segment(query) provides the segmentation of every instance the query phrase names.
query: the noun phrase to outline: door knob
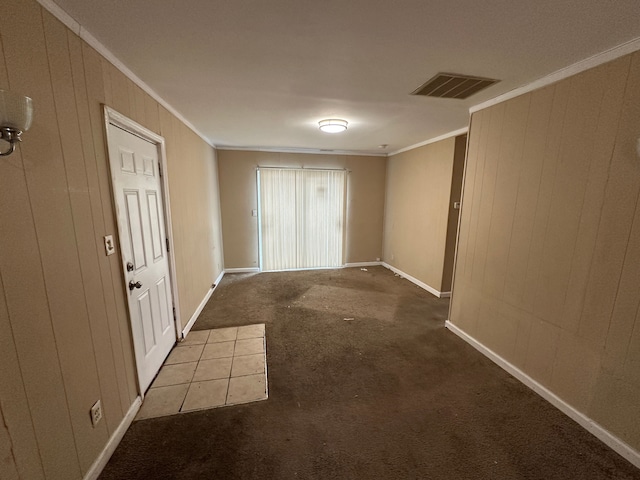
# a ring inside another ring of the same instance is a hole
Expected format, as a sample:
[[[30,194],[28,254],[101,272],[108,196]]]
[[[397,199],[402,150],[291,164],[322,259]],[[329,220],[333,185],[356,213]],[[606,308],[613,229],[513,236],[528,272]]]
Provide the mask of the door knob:
[[[130,272],[134,270],[134,266],[132,262],[127,262],[126,267],[127,272]]]
[[[131,291],[137,288],[138,289],[139,289],[143,286],[142,285],[139,281],[134,283],[132,280],[129,283],[129,290]]]

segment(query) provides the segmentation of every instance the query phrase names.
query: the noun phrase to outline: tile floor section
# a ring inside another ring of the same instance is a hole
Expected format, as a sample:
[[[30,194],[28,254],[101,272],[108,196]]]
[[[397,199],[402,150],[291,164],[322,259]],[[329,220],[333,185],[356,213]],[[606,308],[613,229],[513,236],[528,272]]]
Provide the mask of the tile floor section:
[[[173,349],[147,393],[136,420],[176,414],[185,412],[264,400],[268,398],[266,358],[265,324],[197,331],[190,332],[184,341]]]

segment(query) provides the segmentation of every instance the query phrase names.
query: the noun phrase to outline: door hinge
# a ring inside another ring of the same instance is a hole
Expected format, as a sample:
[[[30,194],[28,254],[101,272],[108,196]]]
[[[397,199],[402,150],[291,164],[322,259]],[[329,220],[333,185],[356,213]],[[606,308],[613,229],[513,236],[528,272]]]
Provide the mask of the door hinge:
[[[162,166],[160,162],[158,162],[158,168],[159,176],[161,177],[163,176],[162,167]]]
[[[173,313],[173,318],[175,322],[177,319],[176,314],[176,310],[174,306],[172,309]]]
[[[166,238],[166,248],[167,252],[170,252],[170,245],[169,240],[170,239]]]

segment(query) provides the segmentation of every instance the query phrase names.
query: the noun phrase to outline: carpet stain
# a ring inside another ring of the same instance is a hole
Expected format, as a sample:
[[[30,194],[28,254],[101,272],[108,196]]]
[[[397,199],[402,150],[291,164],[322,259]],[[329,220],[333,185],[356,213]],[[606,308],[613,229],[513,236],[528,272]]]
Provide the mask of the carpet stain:
[[[266,323],[269,399],[263,402],[140,421],[131,426],[100,477],[104,479],[323,479],[540,480],[639,480],[639,471],[566,416],[443,327],[448,314],[448,299],[439,299],[379,266],[367,270],[353,269],[226,275],[195,324],[194,330]]]
[[[339,318],[353,320],[357,318],[373,318],[385,321],[393,321],[397,302],[397,296],[389,294],[349,288],[320,285],[314,285],[295,300],[291,306],[300,307],[327,313],[335,313]]]

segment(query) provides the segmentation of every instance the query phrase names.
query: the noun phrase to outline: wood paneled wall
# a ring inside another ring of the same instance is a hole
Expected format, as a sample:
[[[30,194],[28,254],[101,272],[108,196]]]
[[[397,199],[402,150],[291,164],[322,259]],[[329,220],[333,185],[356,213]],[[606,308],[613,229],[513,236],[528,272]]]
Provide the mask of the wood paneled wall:
[[[453,210],[453,202],[459,200],[466,136],[449,138],[388,157],[384,230],[384,261],[423,282],[439,292],[450,291],[451,272],[444,273],[445,265],[452,271],[458,210]],[[454,175],[454,160],[458,163],[455,178],[458,182],[456,188],[452,190]],[[451,229],[453,235],[447,235],[451,215]],[[445,262],[448,247],[449,263]]]
[[[258,268],[258,227],[257,218],[251,216],[251,210],[257,209],[256,166],[265,166],[301,168],[344,168],[349,170],[346,201],[347,206],[345,251],[346,263],[371,262],[382,256],[382,233],[386,157],[286,153],[251,151],[218,150],[222,219],[225,249],[225,268]]]
[[[222,236],[216,151],[203,141],[191,130],[163,107],[160,107],[160,132],[166,141],[172,222],[182,326],[186,325],[214,283],[223,270]]]
[[[170,190],[182,318],[185,324],[220,272],[222,265],[215,153],[213,149],[33,0],[2,0],[3,18],[9,18],[0,29],[0,87],[31,96],[36,107],[34,124],[13,156],[0,158],[0,417],[0,476],[4,479],[82,479],[137,397],[135,369],[119,255],[105,256],[102,236],[117,233],[111,195],[101,104],[106,104],[167,138]],[[97,399],[102,399],[104,420],[93,429],[88,411]]]
[[[640,451],[640,309],[640,160],[636,145],[640,136],[640,56],[638,52],[473,114],[471,127],[450,321],[631,446]]]

